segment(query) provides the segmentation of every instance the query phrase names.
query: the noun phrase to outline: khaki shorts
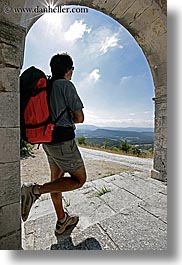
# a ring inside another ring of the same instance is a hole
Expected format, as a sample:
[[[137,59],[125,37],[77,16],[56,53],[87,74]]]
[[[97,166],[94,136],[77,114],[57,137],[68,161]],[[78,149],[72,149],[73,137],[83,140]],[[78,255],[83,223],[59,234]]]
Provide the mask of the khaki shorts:
[[[57,166],[64,172],[69,172],[69,173],[73,172],[78,169],[84,166],[84,163],[79,150],[76,143],[74,139],[72,140],[56,144],[43,144],[43,148],[48,158],[49,165],[52,166],[56,165]]]

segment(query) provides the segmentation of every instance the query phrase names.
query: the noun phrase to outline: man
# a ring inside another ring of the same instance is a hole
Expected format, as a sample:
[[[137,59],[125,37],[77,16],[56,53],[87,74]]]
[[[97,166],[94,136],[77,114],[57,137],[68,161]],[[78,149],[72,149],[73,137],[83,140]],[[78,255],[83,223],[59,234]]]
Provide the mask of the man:
[[[72,82],[70,81],[74,70],[72,58],[67,53],[61,53],[53,56],[50,62],[51,72],[52,72],[51,85],[50,102],[51,116],[54,121],[62,111],[64,113],[56,124],[56,126],[53,132],[53,139],[51,143],[43,144],[43,148],[46,153],[51,171],[51,181],[42,185],[36,184],[23,185],[21,190],[22,196],[22,217],[23,221],[27,220],[31,208],[34,202],[43,194],[50,193],[57,216],[56,233],[61,234],[65,231],[66,227],[78,223],[79,217],[75,215],[71,216],[64,211],[62,200],[62,192],[74,190],[82,187],[86,180],[86,173],[84,164],[80,153],[74,139],[75,135],[74,131],[75,129],[75,123],[83,123],[84,119],[83,109],[83,105],[76,91],[76,89]],[[68,172],[71,176],[64,176],[64,172]]]

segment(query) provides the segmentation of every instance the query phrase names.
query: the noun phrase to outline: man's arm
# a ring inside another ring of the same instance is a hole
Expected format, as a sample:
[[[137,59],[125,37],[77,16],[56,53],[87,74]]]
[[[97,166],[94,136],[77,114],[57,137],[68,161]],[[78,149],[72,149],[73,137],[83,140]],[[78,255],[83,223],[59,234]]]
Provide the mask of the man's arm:
[[[72,119],[74,123],[83,123],[84,119],[84,114],[82,110],[79,110],[74,112],[70,111],[70,112]]]

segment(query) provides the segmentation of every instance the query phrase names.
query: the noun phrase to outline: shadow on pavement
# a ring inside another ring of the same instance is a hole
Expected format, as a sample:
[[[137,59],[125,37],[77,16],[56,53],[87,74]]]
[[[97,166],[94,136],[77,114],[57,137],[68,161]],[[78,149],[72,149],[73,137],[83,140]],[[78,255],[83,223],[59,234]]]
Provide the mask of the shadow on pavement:
[[[72,225],[74,226],[70,226],[62,235],[55,234],[57,238],[57,244],[55,244],[51,245],[50,250],[102,250],[100,243],[94,238],[88,238],[83,241],[77,245],[74,245],[71,236],[71,234],[76,225]]]

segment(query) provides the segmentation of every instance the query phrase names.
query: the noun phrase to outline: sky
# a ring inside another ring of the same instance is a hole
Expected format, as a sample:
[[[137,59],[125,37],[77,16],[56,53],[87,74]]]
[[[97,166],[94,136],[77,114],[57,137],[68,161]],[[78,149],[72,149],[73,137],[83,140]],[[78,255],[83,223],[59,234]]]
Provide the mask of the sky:
[[[41,69],[47,74],[51,74],[49,65],[50,59],[55,53],[66,52],[73,58],[75,69],[73,75],[72,80],[84,105],[85,124],[90,124],[98,126],[121,127],[154,127],[154,103],[152,99],[154,96],[154,87],[151,72],[147,61],[140,47],[130,33],[116,21],[105,14],[89,8],[87,13],[48,13],[41,16],[28,33],[26,38],[24,63],[22,71],[33,65]]]

